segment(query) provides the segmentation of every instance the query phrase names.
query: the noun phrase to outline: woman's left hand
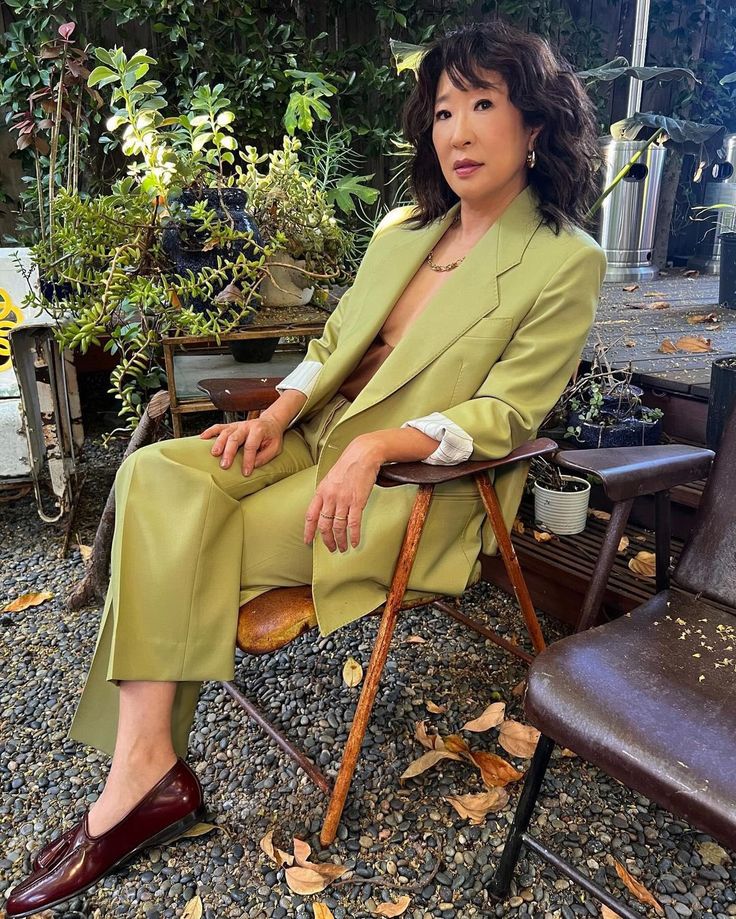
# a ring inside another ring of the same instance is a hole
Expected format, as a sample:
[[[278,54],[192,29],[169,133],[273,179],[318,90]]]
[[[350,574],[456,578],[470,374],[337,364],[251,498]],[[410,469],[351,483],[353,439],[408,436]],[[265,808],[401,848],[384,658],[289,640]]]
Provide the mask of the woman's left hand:
[[[310,544],[318,530],[328,549],[333,553],[337,547],[342,552],[347,551],[348,543],[354,548],[359,544],[362,515],[383,462],[377,440],[369,435],[361,435],[351,442],[333,467],[320,483],[306,513],[304,539],[305,543]]]

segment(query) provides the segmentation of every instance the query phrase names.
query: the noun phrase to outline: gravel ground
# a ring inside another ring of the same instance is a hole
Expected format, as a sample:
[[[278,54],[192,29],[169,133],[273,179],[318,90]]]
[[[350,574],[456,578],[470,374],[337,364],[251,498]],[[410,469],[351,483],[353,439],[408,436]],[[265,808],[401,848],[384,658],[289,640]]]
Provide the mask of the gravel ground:
[[[151,851],[54,915],[154,919],[181,916],[186,902],[198,892],[204,902],[206,919],[237,917],[312,917],[311,899],[326,901],[337,919],[362,919],[382,900],[408,893],[413,899],[404,917],[532,916],[550,919],[600,915],[596,903],[533,857],[522,858],[511,897],[504,905],[489,904],[483,888],[494,868],[519,790],[506,809],[475,828],[456,815],[443,796],[482,790],[466,764],[448,763],[400,786],[399,775],[422,750],[413,738],[415,722],[424,719],[442,734],[452,733],[492,701],[505,699],[510,717],[521,717],[521,701],[511,691],[524,676],[524,668],[503,652],[427,607],[408,614],[401,620],[336,844],[323,852],[317,842],[325,801],[296,767],[248,723],[215,683],[204,686],[190,746],[190,760],[203,783],[217,832]],[[5,659],[0,687],[0,838],[0,894],[19,879],[40,842],[77,819],[102,788],[107,758],[64,739],[89,664],[101,609],[70,613],[63,604],[67,592],[84,570],[75,541],[67,558],[59,559],[60,531],[39,521],[30,498],[0,505],[0,604],[29,591],[51,590],[55,598],[38,608],[0,616]],[[556,758],[546,781],[535,827],[537,835],[614,890],[622,891],[611,862],[614,855],[656,893],[667,918],[736,915],[736,866],[726,857],[724,864],[705,863],[699,852],[707,838],[576,758]],[[237,682],[258,692],[263,709],[306,745],[307,752],[333,776],[359,692],[343,684],[340,671],[348,655],[367,665],[377,622],[369,618],[322,641],[308,635],[274,656],[241,661]],[[335,883],[318,897],[295,896],[259,849],[259,840],[272,828],[278,845],[290,849],[294,835],[310,840],[316,861],[332,860],[354,870],[347,883]],[[120,457],[120,444],[105,449],[96,439],[85,448],[86,488],[75,528],[82,543],[91,543],[96,521]],[[462,608],[513,633],[520,621],[505,594],[481,584],[463,597]],[[498,751],[494,732],[473,737],[471,746]],[[448,706],[445,715],[428,714],[426,701]],[[542,624],[550,638],[561,634],[557,623]],[[406,642],[417,634],[427,643]]]

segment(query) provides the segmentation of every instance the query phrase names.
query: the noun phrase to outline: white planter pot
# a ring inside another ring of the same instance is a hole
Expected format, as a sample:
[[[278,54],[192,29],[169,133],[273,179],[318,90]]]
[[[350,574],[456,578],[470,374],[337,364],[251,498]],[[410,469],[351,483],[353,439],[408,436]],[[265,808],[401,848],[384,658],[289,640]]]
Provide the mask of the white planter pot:
[[[561,535],[572,535],[580,533],[585,529],[591,488],[590,482],[577,476],[561,475],[562,480],[579,482],[586,487],[582,490],[573,492],[564,492],[556,491],[535,483],[533,490],[535,499],[535,520],[552,532]]]
[[[310,302],[314,292],[314,286],[305,287],[304,282],[308,276],[297,269],[305,267],[305,260],[296,260],[287,254],[279,252],[267,260],[269,264],[272,277],[264,277],[260,285],[259,292],[265,306],[273,308],[280,308],[302,306]]]

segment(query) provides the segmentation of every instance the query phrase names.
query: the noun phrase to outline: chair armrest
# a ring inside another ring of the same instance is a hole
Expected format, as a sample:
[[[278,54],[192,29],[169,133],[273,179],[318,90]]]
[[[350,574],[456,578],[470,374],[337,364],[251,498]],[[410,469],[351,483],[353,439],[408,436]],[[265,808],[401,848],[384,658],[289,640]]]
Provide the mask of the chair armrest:
[[[279,394],[274,387],[281,382],[282,377],[267,377],[265,378],[239,378],[207,379],[199,381],[197,385],[200,390],[207,394],[215,407],[220,410],[228,412],[240,412],[259,411],[266,408],[278,399]]]
[[[547,438],[539,438],[520,446],[503,458],[484,461],[470,461],[448,466],[430,465],[422,462],[394,463],[382,466],[376,483],[383,486],[392,486],[402,484],[435,485],[454,480],[483,471],[530,459],[536,456],[554,454],[558,448],[556,442]]]
[[[669,445],[571,450],[558,451],[554,459],[555,463],[567,469],[597,476],[601,481],[606,495],[612,502],[619,502],[642,495],[664,491],[679,485],[702,479],[708,475],[715,454],[711,450],[684,445],[673,444]]]

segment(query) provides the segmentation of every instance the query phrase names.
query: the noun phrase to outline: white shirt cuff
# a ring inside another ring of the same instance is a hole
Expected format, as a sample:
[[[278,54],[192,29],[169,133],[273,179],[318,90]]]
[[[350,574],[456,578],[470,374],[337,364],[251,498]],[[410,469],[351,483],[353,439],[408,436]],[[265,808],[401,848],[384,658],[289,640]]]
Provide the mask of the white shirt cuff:
[[[303,361],[275,387],[279,393],[289,389],[294,389],[299,391],[308,397],[311,393],[315,386],[317,377],[323,366],[319,361]]]
[[[409,427],[417,429],[440,442],[435,451],[422,462],[434,465],[455,465],[465,461],[470,457],[473,451],[473,439],[468,433],[443,414],[437,411],[427,416],[405,422],[401,427]]]

